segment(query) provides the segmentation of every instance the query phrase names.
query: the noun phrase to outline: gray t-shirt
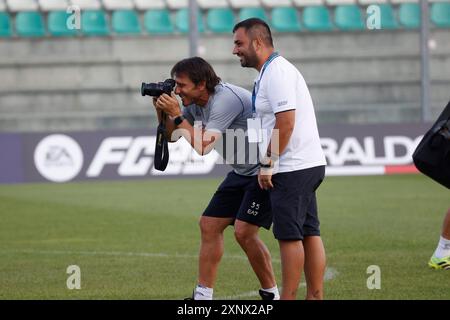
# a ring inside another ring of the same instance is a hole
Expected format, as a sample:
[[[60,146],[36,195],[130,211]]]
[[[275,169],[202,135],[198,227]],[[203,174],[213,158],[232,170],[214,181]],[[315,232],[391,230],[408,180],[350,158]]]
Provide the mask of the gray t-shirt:
[[[215,149],[226,163],[231,165],[236,173],[242,175],[255,175],[258,169],[257,152],[257,144],[253,143],[249,145],[247,134],[247,119],[252,117],[252,102],[251,93],[246,89],[227,83],[220,83],[215,88],[215,93],[209,97],[207,104],[203,108],[194,104],[184,107],[183,114],[190,123],[194,126],[200,125],[206,130],[222,132],[222,138],[215,143]]]

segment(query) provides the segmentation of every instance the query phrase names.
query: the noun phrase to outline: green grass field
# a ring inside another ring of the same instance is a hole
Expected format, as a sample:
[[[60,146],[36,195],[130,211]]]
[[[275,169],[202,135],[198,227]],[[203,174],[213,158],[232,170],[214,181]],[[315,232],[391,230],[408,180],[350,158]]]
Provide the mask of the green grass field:
[[[180,299],[189,296],[196,281],[199,238],[198,219],[221,179],[193,179],[189,180],[165,180],[92,183],[8,185],[0,186],[0,299]],[[318,194],[322,234],[327,253],[329,273],[325,286],[325,299],[450,299],[450,272],[430,270],[426,265],[437,244],[444,214],[450,203],[449,191],[421,175],[349,177],[328,177],[320,188]],[[226,234],[225,254],[220,267],[215,293],[216,298],[230,298],[259,299],[251,292],[258,289],[258,283],[243,253],[235,241],[232,228],[228,228]],[[271,232],[261,230],[261,235],[272,252],[277,279],[281,283],[278,246]],[[67,275],[66,270],[69,265],[78,265],[81,269],[81,290],[68,290],[66,286]],[[381,270],[381,290],[369,290],[365,284],[369,275],[366,271],[369,265],[378,265]],[[301,284],[298,299],[304,299],[305,287]]]

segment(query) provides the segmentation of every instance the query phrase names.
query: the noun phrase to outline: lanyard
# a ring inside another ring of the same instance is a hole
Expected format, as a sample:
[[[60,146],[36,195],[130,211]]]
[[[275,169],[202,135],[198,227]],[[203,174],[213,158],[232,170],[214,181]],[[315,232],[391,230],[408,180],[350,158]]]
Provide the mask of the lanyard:
[[[262,78],[266,68],[275,58],[279,56],[279,52],[275,52],[271,54],[268,59],[264,64],[261,71],[261,74],[258,81],[255,82],[254,85],[252,93],[252,113],[254,119],[256,116],[256,97],[259,90],[259,84]]]

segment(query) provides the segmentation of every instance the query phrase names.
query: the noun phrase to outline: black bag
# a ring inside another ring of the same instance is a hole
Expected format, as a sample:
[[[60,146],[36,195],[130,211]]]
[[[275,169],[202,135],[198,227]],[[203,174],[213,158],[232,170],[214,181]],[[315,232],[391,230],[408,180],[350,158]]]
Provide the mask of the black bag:
[[[446,107],[432,127],[424,136],[418,145],[412,157],[415,165],[419,171],[441,184],[450,189],[450,101]]]

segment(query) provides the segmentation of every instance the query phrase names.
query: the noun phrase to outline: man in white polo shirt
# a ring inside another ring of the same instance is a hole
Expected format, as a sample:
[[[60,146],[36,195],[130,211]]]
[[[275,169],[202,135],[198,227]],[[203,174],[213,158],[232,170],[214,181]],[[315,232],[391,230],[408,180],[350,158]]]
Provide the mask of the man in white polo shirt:
[[[306,299],[323,299],[323,279],[326,263],[325,252],[320,234],[315,192],[324,178],[326,161],[322,150],[312,101],[306,83],[297,68],[274,51],[273,42],[269,26],[263,20],[251,18],[238,23],[234,28],[234,48],[233,53],[239,57],[242,66],[254,68],[260,72],[254,83],[252,99],[253,103],[253,118],[248,120],[248,129],[254,133],[250,135],[253,142],[259,142],[261,168],[258,175],[259,186],[263,189],[269,190],[273,217],[273,232],[279,242],[282,265],[282,292],[281,299],[295,299],[302,271],[304,266],[307,288]]]

